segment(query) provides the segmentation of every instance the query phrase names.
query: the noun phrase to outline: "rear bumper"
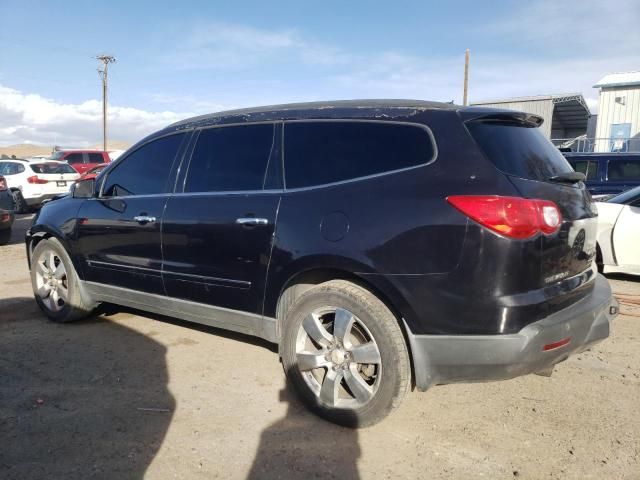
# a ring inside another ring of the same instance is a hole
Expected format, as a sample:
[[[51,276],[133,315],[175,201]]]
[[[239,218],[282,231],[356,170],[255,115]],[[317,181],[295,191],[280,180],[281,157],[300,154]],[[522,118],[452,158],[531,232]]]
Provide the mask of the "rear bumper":
[[[423,391],[436,384],[500,380],[545,370],[566,359],[569,355],[580,352],[609,336],[609,322],[617,315],[618,305],[612,295],[609,283],[602,275],[598,275],[592,293],[574,304],[545,318],[530,324],[515,334],[495,335],[415,335],[406,326],[412,352],[417,388]],[[569,343],[560,347],[545,351],[543,347],[568,338]]]

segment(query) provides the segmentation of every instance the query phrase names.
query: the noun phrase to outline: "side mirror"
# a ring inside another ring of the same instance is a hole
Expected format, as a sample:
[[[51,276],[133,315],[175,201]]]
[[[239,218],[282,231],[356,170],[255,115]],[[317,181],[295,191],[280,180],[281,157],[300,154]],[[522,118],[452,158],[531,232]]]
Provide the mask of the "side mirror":
[[[74,198],[93,198],[95,195],[95,185],[96,187],[95,177],[90,179],[82,180],[77,182],[73,185],[72,196]]]

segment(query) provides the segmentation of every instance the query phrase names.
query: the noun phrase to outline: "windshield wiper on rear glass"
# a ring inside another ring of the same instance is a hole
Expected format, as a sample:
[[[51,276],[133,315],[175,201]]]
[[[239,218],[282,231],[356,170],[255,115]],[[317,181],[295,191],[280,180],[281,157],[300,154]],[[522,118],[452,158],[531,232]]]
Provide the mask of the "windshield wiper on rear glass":
[[[587,180],[585,174],[578,172],[569,172],[565,173],[549,177],[549,181],[561,183],[576,183]]]

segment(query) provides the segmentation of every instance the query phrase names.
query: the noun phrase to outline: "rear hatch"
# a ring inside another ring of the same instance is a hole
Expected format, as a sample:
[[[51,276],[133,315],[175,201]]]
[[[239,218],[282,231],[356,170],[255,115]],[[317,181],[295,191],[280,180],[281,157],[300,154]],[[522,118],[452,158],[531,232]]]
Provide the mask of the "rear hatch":
[[[509,178],[522,197],[554,201],[562,214],[562,223],[559,231],[551,235],[540,235],[540,278],[535,282],[539,288],[561,285],[558,294],[562,297],[579,287],[584,287],[593,276],[592,266],[596,251],[597,211],[588,191],[581,180],[582,174],[576,174],[561,152],[543,135],[538,127],[543,123],[540,117],[514,112],[493,112],[466,116],[466,125],[473,138],[488,159]],[[569,297],[556,300],[562,303],[570,301]],[[580,296],[577,290],[571,297]],[[586,295],[586,288],[579,288]]]
[[[41,185],[43,193],[66,193],[70,187],[80,176],[70,165],[62,162],[43,162],[41,163],[33,163],[28,166],[34,174],[29,177],[28,182]]]

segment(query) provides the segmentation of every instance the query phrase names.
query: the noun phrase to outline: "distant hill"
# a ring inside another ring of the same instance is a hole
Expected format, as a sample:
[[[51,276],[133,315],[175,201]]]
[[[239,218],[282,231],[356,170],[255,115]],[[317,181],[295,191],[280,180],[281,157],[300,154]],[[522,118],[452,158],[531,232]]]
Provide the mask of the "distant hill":
[[[4,154],[9,156],[14,155],[18,158],[24,158],[36,155],[47,155],[51,153],[54,147],[34,144],[17,144],[4,147],[0,147],[0,156]],[[131,145],[130,143],[118,140],[113,140],[108,142],[108,147],[110,151],[115,150],[126,150]],[[78,147],[76,148],[89,149],[93,149],[102,150],[102,144],[96,144],[88,147]],[[73,147],[62,147],[65,149],[75,148]]]

